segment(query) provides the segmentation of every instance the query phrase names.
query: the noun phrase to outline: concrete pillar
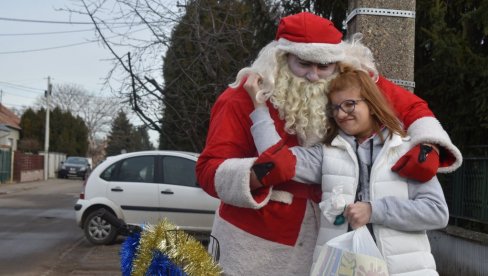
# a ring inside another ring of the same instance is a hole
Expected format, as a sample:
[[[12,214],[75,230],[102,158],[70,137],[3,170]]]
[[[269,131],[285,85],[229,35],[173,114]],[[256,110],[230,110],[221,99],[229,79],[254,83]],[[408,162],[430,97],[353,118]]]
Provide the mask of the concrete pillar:
[[[358,32],[362,33],[364,37],[362,42],[371,49],[376,60],[376,64],[380,73],[387,78],[413,92],[415,84],[414,79],[415,18],[415,0],[348,0],[347,37]]]

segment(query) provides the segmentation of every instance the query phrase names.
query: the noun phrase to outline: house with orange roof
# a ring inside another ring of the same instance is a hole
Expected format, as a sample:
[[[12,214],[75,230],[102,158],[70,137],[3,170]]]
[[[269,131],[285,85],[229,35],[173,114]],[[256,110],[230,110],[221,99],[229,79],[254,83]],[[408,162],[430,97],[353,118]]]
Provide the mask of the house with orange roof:
[[[17,150],[17,145],[20,138],[20,129],[21,131],[20,122],[20,118],[16,114],[6,107],[0,103],[0,148],[8,148],[13,151]]]

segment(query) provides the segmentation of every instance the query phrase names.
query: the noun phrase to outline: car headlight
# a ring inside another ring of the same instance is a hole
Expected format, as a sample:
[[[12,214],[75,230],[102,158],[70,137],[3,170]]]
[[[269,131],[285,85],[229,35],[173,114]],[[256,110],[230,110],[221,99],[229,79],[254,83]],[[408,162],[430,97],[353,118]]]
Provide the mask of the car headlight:
[[[80,171],[86,171],[86,167],[82,167],[81,166]]]

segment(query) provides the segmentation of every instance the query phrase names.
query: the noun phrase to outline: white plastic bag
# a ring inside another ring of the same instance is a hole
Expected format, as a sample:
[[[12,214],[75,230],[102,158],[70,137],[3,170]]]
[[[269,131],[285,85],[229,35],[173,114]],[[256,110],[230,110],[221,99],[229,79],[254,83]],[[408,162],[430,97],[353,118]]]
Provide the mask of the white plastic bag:
[[[317,276],[388,276],[387,265],[382,256],[366,226],[363,226],[355,230],[344,234],[332,239],[323,246],[320,252],[317,260],[310,275]]]
[[[343,185],[338,185],[333,188],[330,195],[327,200],[324,200],[319,203],[319,206],[323,214],[327,220],[331,223],[335,222],[336,217],[344,212],[346,204],[346,201],[343,194]]]

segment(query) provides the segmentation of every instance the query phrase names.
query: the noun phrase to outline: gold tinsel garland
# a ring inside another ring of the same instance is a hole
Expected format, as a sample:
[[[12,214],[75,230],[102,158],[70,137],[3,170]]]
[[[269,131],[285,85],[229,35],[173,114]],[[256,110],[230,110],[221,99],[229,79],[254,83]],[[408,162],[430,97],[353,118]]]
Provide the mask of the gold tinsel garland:
[[[144,276],[152,260],[154,251],[158,250],[167,255],[172,262],[182,268],[185,273],[190,276],[212,276],[221,274],[221,268],[218,266],[202,244],[192,236],[182,230],[178,230],[176,226],[164,219],[158,224],[145,226],[144,230],[141,234],[139,246],[135,258],[133,262],[132,275],[137,276]]]

